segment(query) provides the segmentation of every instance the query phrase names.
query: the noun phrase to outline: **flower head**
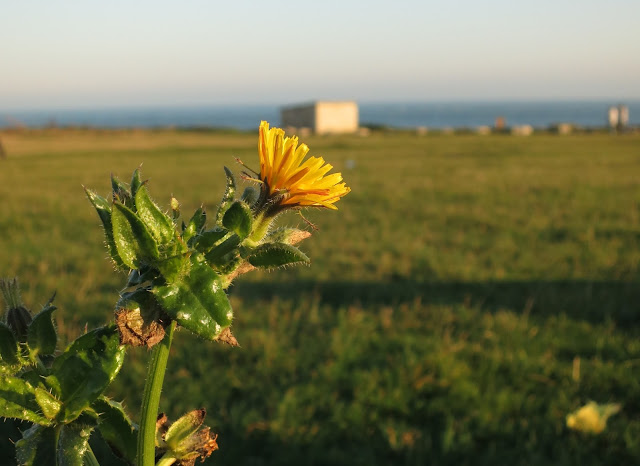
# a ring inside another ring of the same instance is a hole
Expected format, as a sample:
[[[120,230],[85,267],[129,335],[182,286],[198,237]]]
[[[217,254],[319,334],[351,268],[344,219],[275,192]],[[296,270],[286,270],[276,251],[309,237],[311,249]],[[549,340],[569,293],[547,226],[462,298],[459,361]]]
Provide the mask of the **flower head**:
[[[594,434],[599,434],[605,429],[608,418],[620,411],[621,405],[616,403],[604,404],[598,404],[592,401],[567,416],[566,421],[567,426],[572,429]]]
[[[336,210],[334,203],[351,191],[343,181],[340,173],[327,174],[333,167],[325,162],[322,157],[310,157],[304,160],[309,150],[306,144],[298,144],[298,138],[294,136],[285,138],[283,129],[277,128],[269,128],[268,122],[262,121],[260,125],[259,134],[260,177],[268,196],[283,196],[279,204],[286,207],[303,206],[325,207]]]

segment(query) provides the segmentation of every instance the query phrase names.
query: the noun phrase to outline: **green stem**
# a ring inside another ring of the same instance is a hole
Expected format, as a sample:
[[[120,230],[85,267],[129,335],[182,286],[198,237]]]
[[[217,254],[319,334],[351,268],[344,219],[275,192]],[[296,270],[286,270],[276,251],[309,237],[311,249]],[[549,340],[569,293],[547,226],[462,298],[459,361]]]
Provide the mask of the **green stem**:
[[[265,215],[265,213],[261,211],[255,218],[253,222],[253,229],[248,238],[252,242],[256,245],[261,240],[264,238],[273,219]]]
[[[137,466],[155,466],[155,439],[156,423],[161,392],[170,348],[176,323],[174,320],[168,328],[165,336],[161,343],[156,345],[152,351],[152,359],[148,370],[141,409],[140,429],[138,434],[137,455]]]
[[[86,466],[100,466],[100,465],[91,448],[88,444],[87,449],[84,455],[84,459],[83,464]]]
[[[155,466],[169,466],[174,464],[177,460],[173,455],[168,452],[165,455],[159,459]]]

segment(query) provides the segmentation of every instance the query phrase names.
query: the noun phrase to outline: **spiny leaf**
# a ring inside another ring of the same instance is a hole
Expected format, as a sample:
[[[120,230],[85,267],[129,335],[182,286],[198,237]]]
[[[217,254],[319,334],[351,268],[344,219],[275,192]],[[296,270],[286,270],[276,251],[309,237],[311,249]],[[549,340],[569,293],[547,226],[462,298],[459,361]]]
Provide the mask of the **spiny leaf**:
[[[57,431],[52,427],[43,427],[39,425],[35,425],[23,432],[23,438],[16,443],[16,458],[19,464],[23,466],[28,466],[51,465],[56,458],[57,440]]]
[[[218,210],[216,216],[216,225],[222,226],[222,222],[224,215],[226,211],[230,206],[234,199],[236,191],[235,179],[231,170],[226,167],[224,167],[227,182],[226,183],[226,187]]]
[[[155,239],[161,244],[167,244],[174,236],[174,228],[172,220],[165,214],[160,209],[151,199],[145,186],[140,186],[137,190],[135,197],[136,210],[139,217],[144,223]]]
[[[150,232],[145,225],[134,212],[121,203],[117,202],[113,205],[112,221],[114,241],[116,245],[118,253],[124,264],[133,269],[140,268],[145,265],[158,259],[159,255],[158,247]]]
[[[158,262],[157,266],[164,278],[168,281],[173,281],[185,274],[188,273],[190,265],[189,259],[190,253],[185,254],[180,254]]]
[[[97,398],[101,395],[120,370],[124,357],[125,347],[120,345],[118,332],[113,325],[94,330],[78,338],[55,360],[51,369],[51,375],[45,379],[46,384],[53,389],[56,396],[63,404],[60,420],[66,422],[73,420]]]
[[[12,376],[0,375],[0,416],[13,418],[27,421],[46,426],[51,424],[51,421],[41,413],[41,409],[36,399],[34,387],[26,381]]]
[[[233,272],[244,262],[244,258],[236,251],[232,251],[232,252],[226,255],[221,263],[212,265],[215,270],[222,275],[227,275]]]
[[[107,200],[98,195],[94,192],[86,188],[85,187],[85,192],[88,198],[96,210],[103,224],[107,247],[110,256],[117,266],[121,268],[126,268],[118,253],[113,236],[112,219],[111,221],[112,211],[111,204],[108,203]]]
[[[3,323],[0,323],[0,364],[14,365],[19,363],[18,354],[18,344],[10,328]]]
[[[232,315],[232,309],[219,277],[204,261],[194,256],[191,260],[191,271],[181,279],[167,285],[154,288],[153,292],[164,310],[181,325],[196,334],[210,340],[215,339],[223,329],[231,325]]]
[[[100,432],[105,441],[123,457],[133,463],[136,457],[137,439],[138,428],[131,420],[125,412],[121,404],[109,399],[105,397],[100,397],[93,405],[94,410],[99,413],[98,423]]]
[[[259,195],[259,190],[252,186],[246,187],[241,196],[241,200],[250,206],[254,206],[254,204],[258,201]]]
[[[228,238],[220,244],[211,249],[205,256],[205,258],[210,265],[218,267],[225,265],[225,256],[233,251],[238,247],[241,241],[239,237],[235,234]]]
[[[196,210],[186,226],[184,227],[183,236],[183,241],[187,242],[202,231],[206,223],[206,214],[205,209],[201,207]]]
[[[89,439],[94,426],[74,422],[63,426],[60,431],[57,447],[57,466],[83,466],[83,458],[89,447]]]
[[[189,244],[201,253],[206,253],[211,250],[214,245],[226,235],[230,232],[224,228],[216,227],[215,229],[209,230],[204,231],[195,237],[191,239],[191,244]]]
[[[228,229],[236,233],[240,239],[246,238],[252,230],[253,220],[252,212],[249,206],[245,203],[241,201],[235,201],[226,211],[223,218],[223,226]]]
[[[140,171],[141,170],[137,169],[133,172],[131,183],[131,193],[133,200],[134,198],[135,200],[138,189],[143,185],[143,183],[140,176]],[[137,207],[137,202],[136,204],[136,209]]]
[[[55,327],[53,323],[52,314],[56,307],[51,304],[53,297],[48,304],[35,316],[28,329],[28,343],[29,347],[35,354],[44,355],[49,355],[54,353],[57,345],[57,335]]]
[[[296,247],[287,244],[279,243],[267,243],[259,246],[255,250],[248,258],[248,262],[255,267],[264,268],[273,268],[296,263],[309,263],[310,259]]]
[[[132,210],[135,210],[135,207],[131,193],[130,188],[127,184],[118,179],[115,175],[111,174],[112,194],[113,200],[114,202],[118,201],[122,203]]]
[[[61,408],[61,402],[55,398],[52,394],[42,388],[36,387],[35,390],[35,395],[36,401],[42,410],[43,414],[49,419],[54,420]]]

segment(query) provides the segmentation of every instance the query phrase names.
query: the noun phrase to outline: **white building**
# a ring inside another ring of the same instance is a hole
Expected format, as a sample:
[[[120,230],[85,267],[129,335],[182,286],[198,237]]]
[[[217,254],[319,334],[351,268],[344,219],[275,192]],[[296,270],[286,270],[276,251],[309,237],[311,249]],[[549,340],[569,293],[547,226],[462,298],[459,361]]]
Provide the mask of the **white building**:
[[[619,122],[619,108],[615,106],[611,106],[608,111],[608,122],[610,127],[615,129],[618,126]]]
[[[315,134],[321,134],[354,133],[358,130],[359,124],[359,116],[357,103],[353,101],[317,101],[312,103],[286,107],[281,109],[281,123],[283,127],[306,128],[310,128]]]

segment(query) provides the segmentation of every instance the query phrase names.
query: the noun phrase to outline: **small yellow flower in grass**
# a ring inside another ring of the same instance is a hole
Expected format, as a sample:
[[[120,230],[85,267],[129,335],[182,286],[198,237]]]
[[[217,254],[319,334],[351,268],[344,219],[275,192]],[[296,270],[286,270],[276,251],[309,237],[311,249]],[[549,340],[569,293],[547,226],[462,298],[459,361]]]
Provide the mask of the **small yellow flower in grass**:
[[[568,427],[574,430],[578,430],[586,433],[599,434],[605,429],[608,418],[618,412],[621,408],[621,404],[606,404],[600,405],[592,401],[567,416],[566,421]]]
[[[306,144],[298,144],[298,137],[285,137],[282,128],[269,128],[267,121],[261,121],[259,132],[260,179],[263,183],[269,197],[282,196],[278,204],[284,207],[307,206],[324,207],[337,210],[334,203],[351,191],[343,181],[340,173],[327,174],[333,167],[325,162],[322,157],[310,157],[304,160],[309,150]]]

